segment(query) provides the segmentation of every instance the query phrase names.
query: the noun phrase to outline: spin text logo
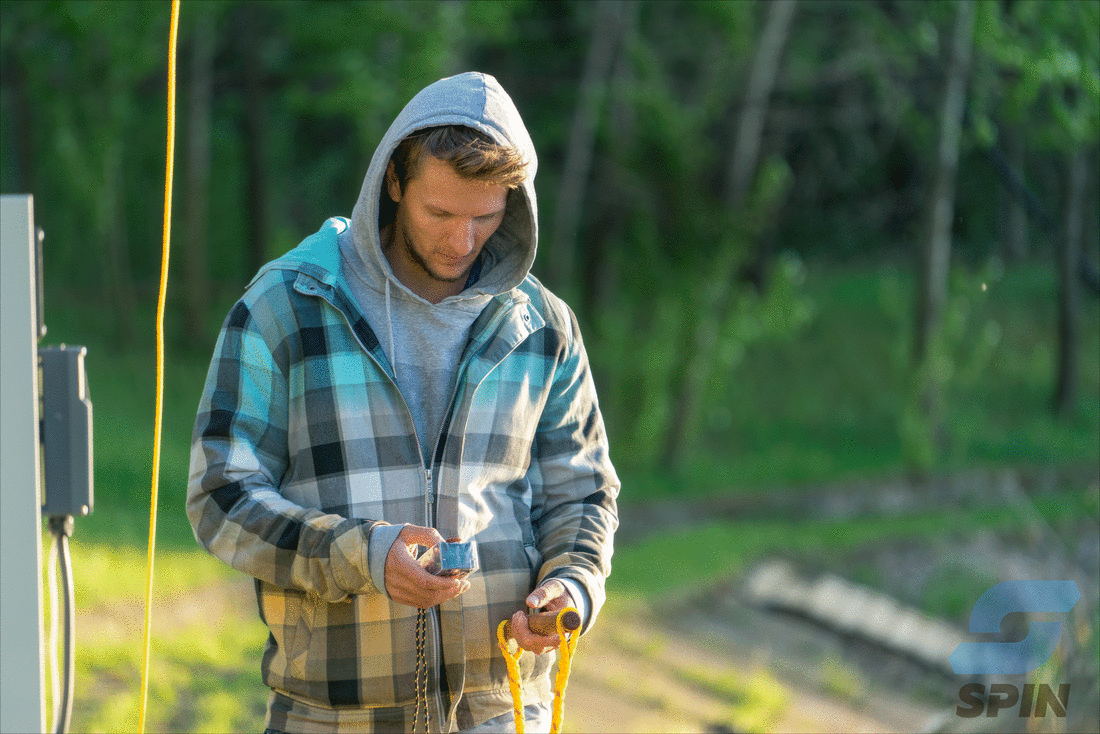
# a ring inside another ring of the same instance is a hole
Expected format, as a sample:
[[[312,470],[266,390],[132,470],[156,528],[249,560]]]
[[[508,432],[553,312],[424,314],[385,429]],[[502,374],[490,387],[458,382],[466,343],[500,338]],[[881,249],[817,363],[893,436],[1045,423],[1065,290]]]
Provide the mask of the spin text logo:
[[[1031,672],[1047,661],[1055,653],[1061,634],[1061,621],[1031,621],[1028,633],[1023,639],[1011,642],[994,641],[960,643],[948,660],[954,672],[961,675],[1019,675]],[[971,613],[969,624],[971,634],[1000,634],[1002,621],[1011,613],[1068,613],[1081,597],[1075,581],[1007,581],[993,586],[978,599]],[[983,683],[968,683],[959,689],[960,704],[956,710],[958,716],[969,718],[977,717],[985,711],[987,717],[996,717],[1000,710],[1011,708],[1019,703],[1019,717],[1044,716],[1048,710],[1053,710],[1056,716],[1064,717],[1068,708],[1070,684],[1060,684],[1056,693],[1049,684],[1025,684],[1022,691],[1014,684],[996,683],[989,686],[988,697]]]

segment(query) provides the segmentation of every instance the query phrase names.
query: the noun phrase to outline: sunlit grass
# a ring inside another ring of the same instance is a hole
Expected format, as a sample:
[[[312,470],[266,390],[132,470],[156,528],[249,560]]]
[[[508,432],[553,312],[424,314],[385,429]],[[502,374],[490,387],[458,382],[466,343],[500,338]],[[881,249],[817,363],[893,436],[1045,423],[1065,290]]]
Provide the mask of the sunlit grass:
[[[260,624],[241,624],[241,620],[212,619],[154,636],[151,646],[147,730],[153,732],[234,732],[262,730],[267,693],[259,679],[259,662],[266,633]],[[136,730],[141,678],[140,655],[135,652],[135,640],[115,641],[103,639],[93,642],[83,642],[78,651],[73,731],[94,732],[121,732]]]
[[[207,732],[260,731],[267,693],[259,678],[259,662],[267,633],[256,614],[250,586],[236,572],[200,551],[167,547],[155,555],[147,730],[151,732]],[[72,731],[113,733],[136,730],[141,682],[147,559],[145,547],[81,538],[79,521],[71,544],[77,617],[75,631],[76,673]],[[47,590],[44,602],[48,626],[50,597]],[[52,706],[52,695],[47,691],[48,706]]]
[[[156,555],[154,585],[147,724],[148,731],[230,732],[260,730],[267,693],[259,678],[259,662],[267,632],[257,618],[250,590],[231,569],[197,551],[164,550]],[[74,550],[77,603],[77,696],[74,708],[74,731],[118,732],[135,730],[140,692],[146,568],[144,550],[95,543]]]
[[[655,474],[642,448],[616,439],[616,415],[610,415],[612,454],[622,464],[625,500],[736,491],[774,486],[813,486],[857,476],[903,472],[910,468],[902,437],[914,295],[911,275],[896,267],[832,267],[809,263],[804,291],[814,305],[814,318],[796,334],[748,344],[740,361],[714,374],[697,446],[679,473]],[[1057,324],[1054,275],[1050,267],[1029,264],[1009,270],[980,290],[981,273],[958,275],[957,317],[966,324],[953,351],[954,371],[946,389],[943,422],[944,444],[932,470],[949,471],[980,465],[1035,464],[1100,461],[1100,305],[1093,296],[1082,297],[1077,401],[1069,416],[1056,417],[1051,406],[1057,366]],[[652,354],[594,356],[594,361],[613,366]],[[999,335],[986,356],[974,346],[988,329]]]
[[[708,667],[703,660],[698,666],[677,668],[676,673],[687,682],[724,701],[726,705],[725,724],[732,731],[755,733],[772,731],[790,703],[791,691],[765,668],[757,667],[749,671],[739,670],[718,671]]]
[[[836,522],[792,522],[777,520],[753,522],[717,521],[661,533],[617,550],[614,560],[614,571],[608,582],[609,604],[626,606],[646,600],[672,600],[743,573],[752,562],[770,553],[817,558],[833,556],[878,541],[917,538],[949,537],[953,534],[972,534],[980,528],[1026,530],[1029,519],[1010,506],[987,510],[967,510],[894,517],[875,517]],[[1070,520],[1090,518],[1099,521],[1091,489],[1069,490],[1057,497],[1044,498],[1034,504],[1040,516],[1055,526]],[[929,614],[956,612],[957,602],[948,597],[949,588],[943,588],[944,596],[924,600]],[[944,584],[951,587],[949,578]]]

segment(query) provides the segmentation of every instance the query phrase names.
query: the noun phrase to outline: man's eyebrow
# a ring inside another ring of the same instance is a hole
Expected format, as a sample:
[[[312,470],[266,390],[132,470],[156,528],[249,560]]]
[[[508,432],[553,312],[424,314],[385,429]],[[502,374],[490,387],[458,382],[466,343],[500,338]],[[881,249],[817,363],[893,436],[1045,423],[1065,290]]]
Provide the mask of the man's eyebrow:
[[[451,216],[456,214],[444,206],[430,202],[426,202],[424,206],[433,214],[439,214]],[[475,215],[475,218],[487,218],[496,216],[506,211],[507,207],[507,202],[505,204],[489,212]]]

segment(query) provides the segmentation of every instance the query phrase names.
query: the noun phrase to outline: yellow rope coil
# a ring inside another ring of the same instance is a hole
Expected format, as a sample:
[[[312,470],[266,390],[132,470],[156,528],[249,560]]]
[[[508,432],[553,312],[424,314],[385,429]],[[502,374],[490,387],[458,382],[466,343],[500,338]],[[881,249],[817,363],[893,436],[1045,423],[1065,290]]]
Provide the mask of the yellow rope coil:
[[[558,670],[554,685],[554,695],[552,719],[550,734],[559,734],[563,718],[564,702],[564,694],[568,681],[572,659],[579,640],[579,630],[567,635],[562,622],[565,613],[574,612],[578,611],[570,606],[560,611],[556,619],[557,630],[559,637],[559,653]],[[518,662],[524,650],[517,645],[515,653],[511,652],[504,630],[508,622],[507,618],[499,624],[497,631],[497,641],[506,663],[513,703],[515,727],[517,734],[525,734],[523,706],[519,680],[520,674]]]
[[[146,593],[144,622],[142,680],[139,705],[138,732],[144,732],[148,689],[153,579],[153,565],[155,545],[159,476],[163,399],[164,347],[164,315],[168,274],[175,133],[176,57],[180,0],[172,0],[169,46],[168,50],[167,141],[161,274],[158,301],[156,333],[156,397],[149,534],[146,576]]]

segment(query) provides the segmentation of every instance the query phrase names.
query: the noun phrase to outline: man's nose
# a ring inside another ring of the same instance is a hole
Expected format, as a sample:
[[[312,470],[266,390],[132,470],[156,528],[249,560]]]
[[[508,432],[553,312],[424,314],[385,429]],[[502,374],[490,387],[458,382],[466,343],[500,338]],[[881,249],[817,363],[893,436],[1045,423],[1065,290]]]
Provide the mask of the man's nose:
[[[468,254],[473,250],[475,242],[475,231],[473,219],[465,219],[459,221],[452,231],[451,236],[451,244],[455,251],[455,255],[464,255]]]

